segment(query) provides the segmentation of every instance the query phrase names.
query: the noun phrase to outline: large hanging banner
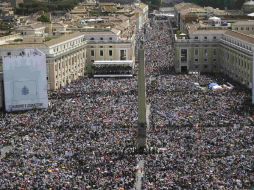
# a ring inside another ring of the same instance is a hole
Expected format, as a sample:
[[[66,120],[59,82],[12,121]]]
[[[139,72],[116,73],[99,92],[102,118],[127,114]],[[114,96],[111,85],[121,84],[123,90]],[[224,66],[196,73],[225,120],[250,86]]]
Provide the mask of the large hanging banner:
[[[44,53],[36,49],[25,49],[18,52],[9,52],[7,55],[3,57],[3,72],[4,86],[5,104],[5,108],[7,112],[18,111],[41,108],[48,108],[47,80],[46,57]]]

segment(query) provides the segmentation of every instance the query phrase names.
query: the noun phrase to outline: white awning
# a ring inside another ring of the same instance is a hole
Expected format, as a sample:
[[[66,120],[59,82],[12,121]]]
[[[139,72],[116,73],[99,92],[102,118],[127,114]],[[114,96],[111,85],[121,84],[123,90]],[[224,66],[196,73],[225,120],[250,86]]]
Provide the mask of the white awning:
[[[253,17],[254,17],[254,13],[250,13],[250,14],[247,15]]]
[[[96,61],[92,64],[95,65],[128,65],[132,66],[133,65],[133,61],[131,60],[114,60],[108,61],[104,60],[106,61]]]
[[[123,74],[104,74],[106,75],[99,74],[95,74],[94,77],[97,78],[129,78],[134,76],[131,74],[125,74],[127,75]]]

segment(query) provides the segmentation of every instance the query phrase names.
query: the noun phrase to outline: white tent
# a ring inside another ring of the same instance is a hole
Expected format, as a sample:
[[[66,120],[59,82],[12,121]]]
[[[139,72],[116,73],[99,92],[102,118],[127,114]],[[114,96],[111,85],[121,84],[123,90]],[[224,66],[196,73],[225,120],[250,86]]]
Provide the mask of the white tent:
[[[254,17],[254,13],[251,13],[246,16]]]

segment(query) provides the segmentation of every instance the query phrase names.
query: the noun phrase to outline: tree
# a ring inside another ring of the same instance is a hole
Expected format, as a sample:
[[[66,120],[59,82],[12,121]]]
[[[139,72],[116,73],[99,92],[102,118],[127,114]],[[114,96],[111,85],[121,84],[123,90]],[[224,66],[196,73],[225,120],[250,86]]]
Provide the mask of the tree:
[[[43,22],[50,22],[50,20],[49,16],[45,15],[41,15],[37,20]]]
[[[86,67],[86,74],[89,76],[87,77],[92,77],[94,73],[94,66],[91,64],[87,64]]]
[[[15,12],[18,14],[24,15],[24,14],[28,15],[39,11],[43,11],[48,12],[48,11],[65,10],[69,10],[74,8],[79,2],[79,0],[50,0],[48,3],[48,0],[47,1],[31,0],[24,0],[24,3],[20,4],[20,8],[16,8]]]

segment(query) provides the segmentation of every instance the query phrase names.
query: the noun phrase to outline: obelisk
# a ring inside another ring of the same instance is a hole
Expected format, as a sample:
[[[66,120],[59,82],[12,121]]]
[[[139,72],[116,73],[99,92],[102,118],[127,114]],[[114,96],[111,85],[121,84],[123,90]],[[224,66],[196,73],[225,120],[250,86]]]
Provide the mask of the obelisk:
[[[139,153],[143,153],[145,149],[147,144],[146,135],[147,124],[146,121],[146,94],[145,75],[145,54],[142,42],[140,43],[142,44],[139,48],[138,53],[139,66],[138,64],[138,120],[137,139],[136,146],[137,150]]]

